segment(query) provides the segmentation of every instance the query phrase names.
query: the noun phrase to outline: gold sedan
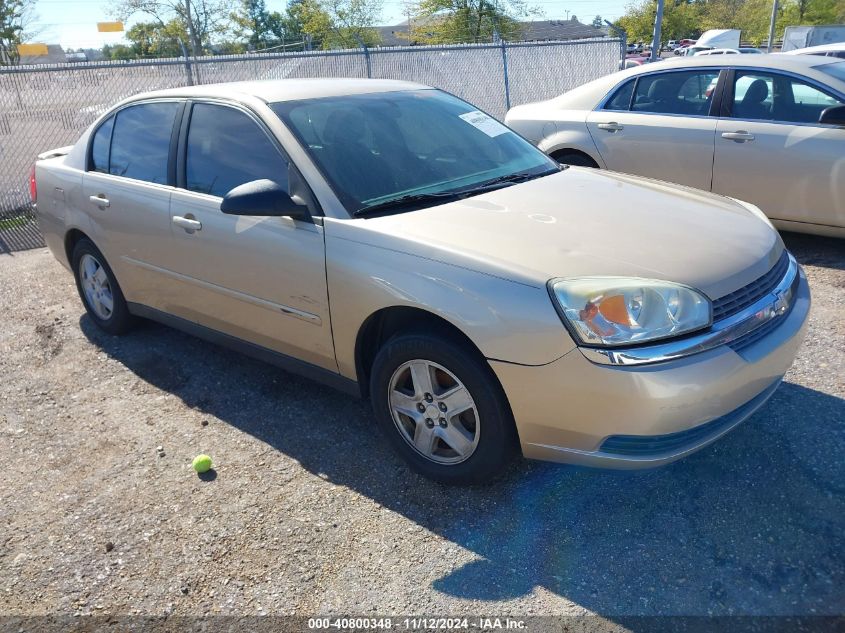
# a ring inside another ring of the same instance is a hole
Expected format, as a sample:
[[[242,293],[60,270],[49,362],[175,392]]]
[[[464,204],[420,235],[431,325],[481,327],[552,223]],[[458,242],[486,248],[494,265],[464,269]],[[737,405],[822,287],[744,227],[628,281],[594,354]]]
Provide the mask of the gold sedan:
[[[32,172],[40,225],[52,253],[73,272],[89,319],[109,333],[124,334],[138,317],[154,319],[370,399],[377,422],[394,448],[419,472],[445,483],[489,481],[519,449],[525,457],[617,468],[635,468],[668,463],[710,443],[749,416],[771,395],[793,360],[804,333],[810,301],[806,278],[765,216],[754,205],[636,177],[561,166],[494,119],[451,95],[417,84],[373,80],[290,80],[183,88],[138,95],[108,110],[74,146],[44,153]]]

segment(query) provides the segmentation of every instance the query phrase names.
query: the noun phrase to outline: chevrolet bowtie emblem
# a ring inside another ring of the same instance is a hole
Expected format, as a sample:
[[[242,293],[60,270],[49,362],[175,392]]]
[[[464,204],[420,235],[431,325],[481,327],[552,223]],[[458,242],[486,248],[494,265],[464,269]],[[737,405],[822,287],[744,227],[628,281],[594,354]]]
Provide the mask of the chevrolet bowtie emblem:
[[[776,299],[772,305],[771,308],[773,314],[779,316],[785,314],[788,308],[788,301],[786,295],[786,291],[780,291],[775,294]]]

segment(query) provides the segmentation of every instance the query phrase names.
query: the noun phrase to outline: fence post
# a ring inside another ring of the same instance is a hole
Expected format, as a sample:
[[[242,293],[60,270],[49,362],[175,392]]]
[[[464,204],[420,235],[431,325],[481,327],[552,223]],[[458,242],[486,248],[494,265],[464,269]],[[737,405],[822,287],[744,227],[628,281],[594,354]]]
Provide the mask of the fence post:
[[[186,48],[181,38],[178,39],[185,61],[185,65],[187,81],[187,85],[192,86],[194,85],[193,77],[190,59]]]
[[[502,39],[500,42],[502,56],[504,83],[506,107],[506,111],[511,109],[509,81],[506,41]]]
[[[615,25],[607,20],[605,22],[609,28],[615,30],[620,37],[620,70],[624,70],[627,57],[627,31],[621,27]]]
[[[370,56],[368,48],[363,40],[360,36],[356,35],[355,34],[355,38],[361,48],[364,55],[365,59],[367,74],[367,78],[372,78],[371,65]]]

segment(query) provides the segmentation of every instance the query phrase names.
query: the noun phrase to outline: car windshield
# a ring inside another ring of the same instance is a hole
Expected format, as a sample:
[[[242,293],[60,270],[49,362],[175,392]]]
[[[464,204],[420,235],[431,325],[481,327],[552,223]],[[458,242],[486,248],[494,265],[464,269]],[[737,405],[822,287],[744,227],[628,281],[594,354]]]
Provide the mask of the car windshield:
[[[839,62],[815,66],[814,69],[825,73],[844,82],[845,80],[845,61]]]
[[[270,105],[307,150],[350,214],[365,215],[368,209],[394,212],[447,201],[451,195],[458,197],[556,172],[557,164],[519,136],[491,117],[455,97],[435,89],[420,89],[279,102]]]

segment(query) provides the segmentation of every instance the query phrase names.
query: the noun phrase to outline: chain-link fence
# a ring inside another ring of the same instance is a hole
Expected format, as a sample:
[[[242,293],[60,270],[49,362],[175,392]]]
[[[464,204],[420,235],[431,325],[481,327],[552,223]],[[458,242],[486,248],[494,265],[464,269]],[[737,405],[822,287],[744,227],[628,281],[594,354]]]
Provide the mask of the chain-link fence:
[[[87,126],[117,101],[140,92],[192,84],[265,79],[332,77],[386,78],[414,81],[447,90],[502,119],[510,106],[546,99],[618,69],[621,42],[615,38],[564,42],[514,43],[363,49],[139,61],[86,63],[33,67],[0,68],[0,251],[27,248],[42,244],[32,221],[27,175],[38,153],[74,143]]]

